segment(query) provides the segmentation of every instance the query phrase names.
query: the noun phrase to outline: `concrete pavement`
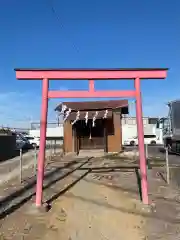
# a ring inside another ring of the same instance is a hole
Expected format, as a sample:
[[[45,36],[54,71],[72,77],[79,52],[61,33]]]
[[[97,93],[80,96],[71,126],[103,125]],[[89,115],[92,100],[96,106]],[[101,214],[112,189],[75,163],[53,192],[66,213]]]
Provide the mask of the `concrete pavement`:
[[[155,145],[157,146],[148,145],[148,157],[151,158],[159,160],[161,159],[165,159],[165,150],[164,150],[162,145]],[[169,163],[172,164],[176,164],[180,165],[180,156],[178,155],[173,154],[169,154]],[[136,146],[127,146],[125,147],[126,151],[138,150],[138,147]]]

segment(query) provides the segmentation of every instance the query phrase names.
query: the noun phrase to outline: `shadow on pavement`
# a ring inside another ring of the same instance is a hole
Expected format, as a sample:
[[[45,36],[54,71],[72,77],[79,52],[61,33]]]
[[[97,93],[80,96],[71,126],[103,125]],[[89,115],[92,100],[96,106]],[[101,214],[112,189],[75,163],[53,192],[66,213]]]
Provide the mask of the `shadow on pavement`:
[[[36,179],[37,178],[33,177],[28,184],[27,184],[20,189],[14,192],[8,196],[0,200],[0,219],[2,219],[8,215],[12,213],[20,207],[27,202],[35,195],[35,191]],[[77,160],[72,160],[74,161],[69,162],[62,167],[58,167],[53,170],[50,171],[45,173],[45,178],[43,179],[47,182],[44,185],[43,190],[44,190],[56,183],[58,181],[63,179],[77,170],[84,165],[90,161],[90,158],[82,163],[72,169],[70,167],[75,166],[73,165],[77,164]],[[62,171],[63,169],[67,169],[70,168],[68,172],[64,173]]]
[[[121,207],[117,207],[110,204],[106,202],[91,199],[80,196],[77,196],[70,192],[69,191],[66,195],[67,198],[72,198],[91,203],[100,206],[98,207],[103,207],[120,211],[125,213],[142,216],[142,217],[146,218],[155,219],[173,224],[179,224],[180,220],[179,219],[175,219],[169,216],[169,214],[165,212],[164,214],[157,212],[153,212],[153,211],[145,213],[140,207],[139,211],[137,208],[133,209],[128,209]],[[89,173],[93,173],[93,169],[89,168],[88,170],[86,167],[87,171],[80,176],[76,177],[75,181],[74,181],[63,189],[51,197],[46,203],[50,204],[59,197],[63,194],[65,193],[75,185],[81,180],[84,179],[84,181],[95,184],[96,185],[103,185],[116,190],[132,192],[136,194],[139,192],[141,197],[141,192],[140,175],[138,169],[139,168],[134,169],[137,179],[137,183],[139,190],[138,192],[132,189],[120,188],[122,187],[105,184],[101,182],[85,178]],[[161,197],[158,198],[160,199],[169,201],[168,200]],[[80,169],[78,170],[84,170],[84,168]],[[102,170],[102,173],[104,173],[104,170]],[[100,170],[99,173],[101,173]],[[143,209],[143,204],[142,207]]]
[[[91,172],[90,168],[88,171],[87,171],[74,181],[58,193],[57,193],[51,197],[51,198],[46,201],[47,204],[50,204],[59,197],[74,186],[81,180]]]
[[[106,202],[101,201],[97,200],[89,199],[81,196],[77,196],[71,193],[66,194],[67,199],[68,198],[72,198],[80,200],[85,202],[89,202],[89,203],[97,205],[100,207],[102,207],[119,211],[121,212],[130,214],[145,217],[143,218],[156,219],[162,221],[166,223],[177,224],[179,225],[180,221],[179,219],[175,219],[171,217],[167,216],[169,215],[167,214],[162,215],[157,212],[154,213],[154,212],[147,213],[140,210],[134,209],[128,209],[121,207],[114,206]]]
[[[81,159],[81,163],[76,159],[72,161],[67,163],[61,167],[57,167],[52,170],[46,171],[45,176],[45,183],[43,189],[47,189],[57,182],[65,178],[77,170],[83,171],[81,175],[76,178],[73,182],[64,188],[52,195],[46,202],[46,203],[50,204],[60,196],[71,188],[81,180],[83,179],[88,182],[88,181],[97,184],[102,184],[106,185],[107,184],[97,182],[92,180],[92,181],[85,178],[89,173],[97,173],[118,172],[135,172],[137,181],[137,189],[129,189],[118,186],[107,186],[114,189],[131,192],[135,194],[139,194],[142,200],[141,180],[138,166],[126,166],[100,167],[95,167],[91,166],[87,167],[85,166],[92,158],[87,159]],[[32,198],[35,194],[35,189],[36,181],[35,177],[29,180],[31,181],[20,189],[14,192],[8,196],[0,200],[0,219],[2,219],[15,211]],[[140,213],[136,211],[134,212],[124,209],[120,209],[118,210],[133,214],[141,215],[141,216],[159,219],[164,221],[164,217],[162,218],[157,214],[150,214]],[[175,223],[179,223],[179,220],[175,221],[167,217],[167,221]],[[83,199],[81,200],[88,201],[92,200]],[[68,172],[63,172],[66,168]],[[106,205],[106,207],[114,207],[112,206]]]

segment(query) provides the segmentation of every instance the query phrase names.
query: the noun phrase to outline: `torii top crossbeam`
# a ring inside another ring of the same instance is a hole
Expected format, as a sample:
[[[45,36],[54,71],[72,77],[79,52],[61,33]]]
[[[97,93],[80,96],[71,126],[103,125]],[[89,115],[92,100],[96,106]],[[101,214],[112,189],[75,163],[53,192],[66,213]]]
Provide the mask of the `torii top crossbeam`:
[[[55,69],[45,69],[17,68],[15,69],[16,73],[16,78],[20,80],[23,79],[23,80],[28,79],[42,79],[46,78],[50,80],[50,79],[57,80],[63,79],[64,80],[71,80],[76,79],[80,80],[80,79],[84,80],[95,79],[99,80],[110,79],[133,79],[137,78],[144,79],[162,79],[166,78],[167,70],[169,69],[165,68],[135,68],[113,69]]]

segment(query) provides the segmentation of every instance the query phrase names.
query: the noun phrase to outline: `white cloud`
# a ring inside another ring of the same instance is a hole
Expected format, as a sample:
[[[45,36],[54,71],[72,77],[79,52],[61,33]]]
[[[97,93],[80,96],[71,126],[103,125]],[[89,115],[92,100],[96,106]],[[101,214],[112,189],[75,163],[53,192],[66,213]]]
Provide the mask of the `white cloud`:
[[[35,118],[39,117],[39,111],[40,99],[38,96],[34,96],[33,93],[27,92],[22,92],[24,93],[18,92],[0,92],[0,124],[4,126],[9,126],[16,127],[18,124],[18,127],[27,125],[31,118]]]
[[[15,92],[0,92],[0,126],[18,127],[27,128],[25,127],[30,127],[30,123],[31,121],[38,122],[40,121],[41,101],[41,94],[37,95],[36,95],[32,92],[17,92],[13,91]],[[59,99],[49,100],[48,117],[48,118],[51,122],[51,120],[56,120],[56,114],[54,110],[57,105],[59,103]]]
[[[62,86],[58,89],[61,91],[68,91],[68,88],[64,86]]]
[[[143,104],[142,102],[143,116],[148,117],[160,117],[167,116],[168,110],[167,104],[166,106],[167,101],[162,101],[162,99],[159,99],[159,102],[157,99],[151,98],[153,99],[149,98],[148,99],[144,99]],[[129,113],[131,116],[135,116],[136,115],[135,102],[136,101],[129,101]]]
[[[156,117],[162,117],[167,116],[168,110],[168,109],[165,103],[153,103],[153,102],[150,104],[146,104],[143,106],[143,110],[145,111],[143,111],[145,116]]]

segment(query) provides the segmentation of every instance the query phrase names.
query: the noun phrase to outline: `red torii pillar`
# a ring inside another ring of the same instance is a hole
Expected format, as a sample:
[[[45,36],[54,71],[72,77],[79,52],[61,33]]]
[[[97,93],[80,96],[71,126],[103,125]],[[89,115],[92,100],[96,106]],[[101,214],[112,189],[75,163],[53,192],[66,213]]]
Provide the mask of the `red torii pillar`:
[[[45,157],[46,137],[47,116],[48,108],[48,99],[51,98],[122,98],[126,97],[130,98],[134,97],[136,100],[136,116],[137,120],[138,140],[139,145],[140,165],[141,178],[142,200],[144,204],[148,204],[148,197],[147,174],[146,158],[145,154],[144,145],[144,135],[142,113],[142,103],[140,85],[140,79],[162,79],[166,78],[167,74],[167,68],[160,68],[152,69],[148,69],[15,69],[16,73],[16,78],[22,80],[42,80],[42,98],[41,115],[40,138],[40,145],[38,161],[38,171],[37,175],[36,196],[36,206],[39,207],[42,205],[43,179],[44,179],[44,163]],[[135,90],[113,91],[96,91],[94,87],[94,80],[123,79],[134,79],[135,85]],[[49,80],[89,80],[89,91],[53,91],[49,90]]]

